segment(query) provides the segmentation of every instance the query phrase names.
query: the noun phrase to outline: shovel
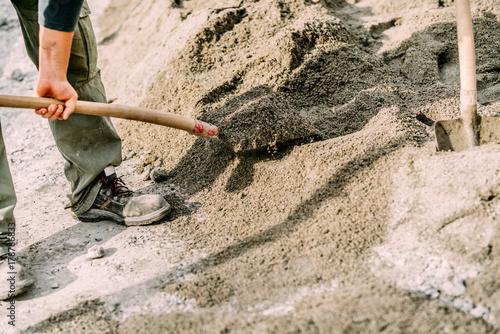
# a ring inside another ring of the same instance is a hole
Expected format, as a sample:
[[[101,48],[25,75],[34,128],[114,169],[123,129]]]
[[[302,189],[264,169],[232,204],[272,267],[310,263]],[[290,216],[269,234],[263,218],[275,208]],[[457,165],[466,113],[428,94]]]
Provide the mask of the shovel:
[[[302,118],[298,112],[287,104],[285,99],[281,98],[267,86],[259,86],[228,101],[224,107],[208,112],[204,116],[207,121],[214,122],[218,126],[189,117],[163,111],[121,105],[81,101],[77,101],[75,113],[119,118],[157,124],[186,131],[191,134],[210,139],[218,139],[238,154],[252,153],[264,150],[269,147],[275,147],[279,144],[302,142],[321,137],[320,133],[308,122]],[[50,104],[64,105],[64,102],[51,98],[31,97],[0,95],[0,107],[36,109],[47,108]]]
[[[477,111],[476,65],[472,21],[469,0],[455,0],[456,6],[460,76],[460,104],[461,118],[457,119],[441,121],[437,121],[434,126],[438,151],[462,151],[473,147],[492,142],[500,142],[500,118],[492,117],[479,117]]]
[[[219,135],[219,131],[217,127],[211,124],[203,122],[197,119],[168,112],[154,110],[143,108],[137,108],[123,105],[102,103],[83,101],[77,101],[75,113],[99,116],[105,116],[151,123],[170,127],[186,131],[189,133],[205,138],[216,139]],[[53,104],[64,105],[64,102],[50,98],[0,95],[0,107],[36,109],[46,108]]]

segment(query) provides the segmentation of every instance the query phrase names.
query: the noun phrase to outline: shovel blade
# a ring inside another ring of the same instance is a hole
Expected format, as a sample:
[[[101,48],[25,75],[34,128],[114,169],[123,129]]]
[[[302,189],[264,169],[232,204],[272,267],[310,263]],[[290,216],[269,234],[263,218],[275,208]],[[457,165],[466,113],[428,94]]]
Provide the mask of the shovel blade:
[[[464,128],[462,119],[451,119],[453,120],[437,121],[434,126],[435,131],[436,141],[438,151],[462,151],[470,148],[468,136]],[[481,117],[479,121],[479,145],[482,145],[490,143],[500,143],[500,117]]]

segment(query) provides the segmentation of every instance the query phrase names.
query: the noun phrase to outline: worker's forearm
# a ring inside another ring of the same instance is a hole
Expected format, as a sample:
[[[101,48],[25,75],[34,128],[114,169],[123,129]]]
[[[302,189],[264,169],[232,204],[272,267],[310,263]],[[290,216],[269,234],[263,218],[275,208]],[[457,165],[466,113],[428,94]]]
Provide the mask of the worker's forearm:
[[[40,28],[39,70],[39,80],[60,81],[65,81],[66,79],[69,60],[71,52],[71,45],[74,32],[66,32],[49,29],[42,26]]]
[[[48,107],[35,110],[35,113],[52,121],[67,119],[75,109],[78,95],[67,79],[67,74],[71,50],[72,41],[75,29],[82,6],[83,0],[39,0],[39,22],[40,26],[39,41],[39,77],[34,90],[35,96],[50,96],[65,102],[64,106],[53,104]]]

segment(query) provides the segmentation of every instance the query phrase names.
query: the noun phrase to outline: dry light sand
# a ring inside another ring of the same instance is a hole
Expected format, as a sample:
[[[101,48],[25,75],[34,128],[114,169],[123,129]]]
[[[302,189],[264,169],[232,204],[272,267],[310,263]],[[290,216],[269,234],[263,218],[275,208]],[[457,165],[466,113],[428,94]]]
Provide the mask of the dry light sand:
[[[62,209],[68,187],[62,173],[62,163],[45,124],[28,111],[2,110],[2,126],[19,197],[17,209],[19,256],[38,280],[34,288],[17,300],[17,329],[26,333],[499,333],[500,327],[500,146],[494,143],[462,152],[435,152],[433,121],[459,117],[459,76],[454,3],[450,0],[164,0],[105,2],[89,1],[99,44],[99,62],[110,101],[178,113],[214,122],[229,136],[244,132],[233,144],[245,148],[272,142],[287,142],[252,154],[238,155],[220,141],[207,141],[175,129],[129,121],[115,122],[123,138],[125,162],[118,169],[127,182],[142,193],[161,193],[174,207],[167,219],[153,226],[127,228],[107,222],[84,225]],[[476,48],[479,110],[482,116],[500,116],[500,7],[497,0],[472,0]],[[1,0],[0,93],[29,95],[37,73],[25,58],[15,18],[7,0]],[[104,258],[87,259],[87,250],[96,245],[104,247]],[[270,121],[276,112],[286,110],[291,123]],[[11,331],[2,315],[1,330]],[[286,131],[292,122],[297,132]]]

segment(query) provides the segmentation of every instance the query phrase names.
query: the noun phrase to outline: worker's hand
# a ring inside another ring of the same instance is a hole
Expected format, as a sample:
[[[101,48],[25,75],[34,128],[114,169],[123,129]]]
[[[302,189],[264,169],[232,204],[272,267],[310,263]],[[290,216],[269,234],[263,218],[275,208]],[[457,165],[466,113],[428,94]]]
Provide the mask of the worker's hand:
[[[67,72],[71,49],[73,32],[63,32],[50,29],[40,26],[39,71],[39,77],[35,88],[34,95],[41,97],[52,97],[65,102],[65,106],[53,104],[46,108],[35,110],[35,113],[52,121],[59,120],[64,120],[68,118],[70,114],[74,112],[78,95],[74,89],[67,80]]]
[[[74,112],[78,96],[74,88],[70,85],[68,81],[63,81],[57,82],[46,80],[39,78],[35,88],[34,95],[41,97],[52,97],[65,102],[65,106],[53,104],[46,108],[35,110],[35,113],[52,121],[59,120],[66,120],[70,114]]]

